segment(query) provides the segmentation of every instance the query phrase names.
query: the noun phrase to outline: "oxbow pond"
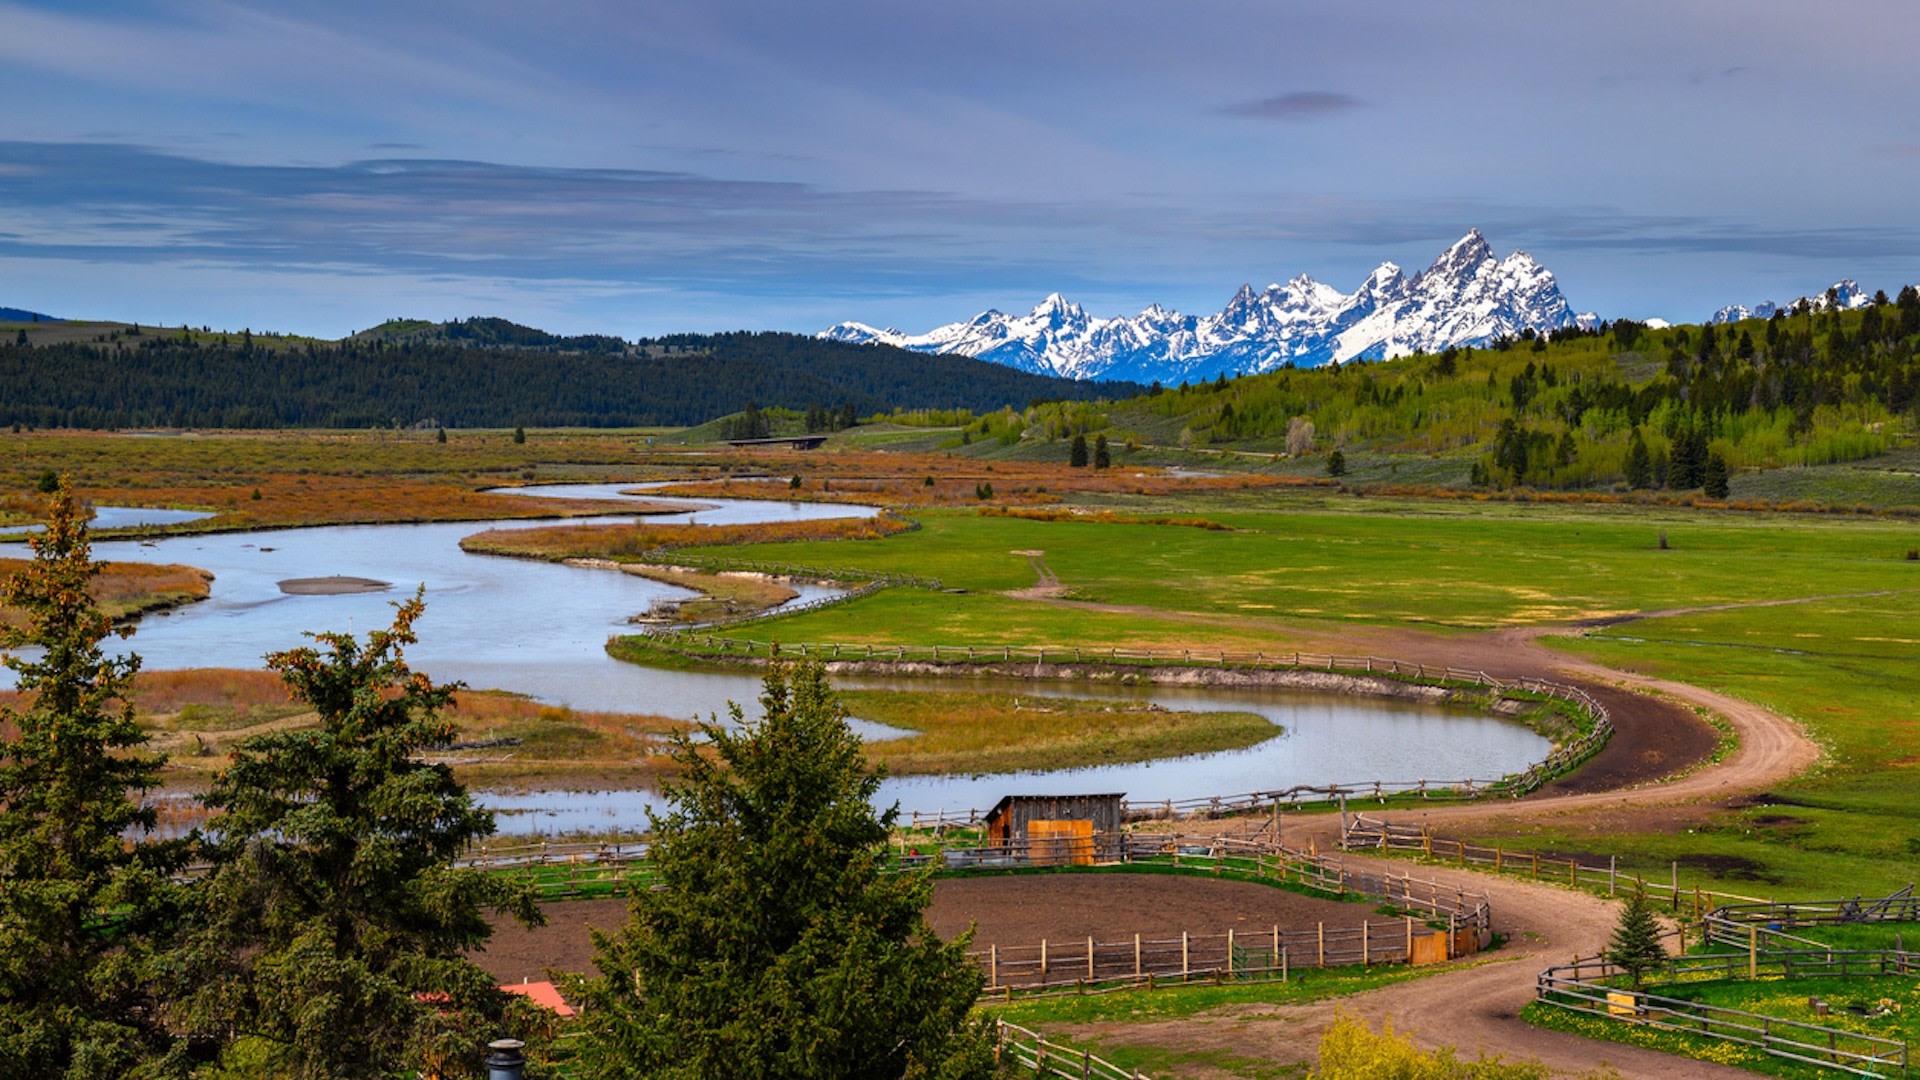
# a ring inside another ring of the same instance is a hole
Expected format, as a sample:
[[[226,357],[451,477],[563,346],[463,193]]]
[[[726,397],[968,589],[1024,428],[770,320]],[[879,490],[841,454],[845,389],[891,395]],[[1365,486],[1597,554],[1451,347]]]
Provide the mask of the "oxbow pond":
[[[603,650],[609,635],[632,632],[628,618],[685,591],[618,572],[461,552],[459,539],[486,528],[536,528],[546,521],[339,526],[95,543],[97,559],[190,564],[215,574],[209,599],[141,622],[131,647],[149,669],[260,666],[265,653],[302,644],[306,631],[379,629],[391,620],[392,603],[424,585],[427,607],[408,661],[437,680],[524,693],[548,703],[581,709],[646,712],[682,717],[724,716],[729,701],[753,707],[759,683],[751,674],[669,672],[614,661]],[[1334,781],[1494,778],[1546,756],[1550,745],[1525,727],[1486,716],[1392,701],[1269,690],[1098,687],[1017,683],[1019,692],[1129,698],[1181,709],[1254,711],[1276,723],[1276,736],[1250,748],[1132,765],[1015,774],[888,779],[880,800],[920,811],[987,807],[1002,795],[1118,791],[1138,800],[1176,799]],[[654,793],[636,791],[483,793],[507,834],[626,830],[642,826]],[[638,490],[651,502],[685,502],[686,513],[646,516],[646,521],[717,524],[872,515],[870,507],[768,500],[668,500],[645,494],[646,485],[598,484],[515,489],[515,493],[622,501]],[[341,595],[287,595],[278,586],[282,580],[338,575],[393,583],[384,592]],[[102,526],[178,523],[181,512],[102,507]],[[919,688],[1001,688],[990,681],[888,680],[845,684]],[[869,740],[899,734],[876,725],[861,725]],[[802,586],[800,602],[834,591],[821,586]],[[642,520],[609,512],[608,521]]]

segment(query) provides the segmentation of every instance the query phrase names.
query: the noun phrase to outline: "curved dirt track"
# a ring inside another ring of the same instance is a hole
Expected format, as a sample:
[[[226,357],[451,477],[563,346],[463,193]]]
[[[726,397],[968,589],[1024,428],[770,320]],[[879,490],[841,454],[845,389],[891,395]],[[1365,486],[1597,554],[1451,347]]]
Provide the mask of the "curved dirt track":
[[[1345,654],[1362,651],[1425,663],[1481,670],[1500,678],[1526,676],[1578,683],[1606,701],[1619,732],[1608,748],[1574,776],[1526,799],[1392,811],[1389,820],[1432,825],[1442,835],[1470,835],[1475,824],[1576,817],[1592,828],[1630,827],[1653,816],[1668,822],[1708,813],[1734,796],[1759,792],[1801,773],[1819,760],[1819,749],[1793,721],[1753,703],[1695,686],[1611,668],[1542,646],[1539,637],[1578,631],[1574,627],[1521,627],[1462,637],[1443,637],[1406,630],[1358,627],[1349,632],[1292,634],[1301,648]],[[1537,1029],[1516,1016],[1532,998],[1537,973],[1546,966],[1602,951],[1619,915],[1616,903],[1570,889],[1444,867],[1424,867],[1418,873],[1490,897],[1498,930],[1508,936],[1508,946],[1474,965],[1336,1001],[1301,1007],[1248,1006],[1152,1024],[1092,1025],[1083,1030],[1103,1041],[1222,1052],[1281,1061],[1311,1061],[1320,1035],[1338,1012],[1351,1012],[1377,1026],[1387,1021],[1422,1045],[1541,1061],[1558,1075],[1577,1076],[1608,1064],[1627,1077],[1751,1077],[1747,1071]],[[1338,820],[1319,815],[1283,823],[1283,840],[1298,847],[1312,841],[1325,851],[1338,844]],[[1737,746],[1719,762],[1706,763],[1716,739],[1690,708],[1707,709],[1732,727]],[[1180,1075],[1205,1078],[1216,1074],[1197,1067]],[[1692,737],[1659,739],[1688,727]],[[1676,760],[1660,759],[1677,748]]]
[[[1602,949],[1616,921],[1618,907],[1603,899],[1561,888],[1448,869],[1421,868],[1419,875],[1489,895],[1498,928],[1510,939],[1505,947],[1461,968],[1353,996],[1302,1006],[1252,1005],[1218,1009],[1191,1018],[1147,1023],[1081,1025],[1062,1030],[1117,1045],[1139,1044],[1181,1051],[1212,1051],[1279,1062],[1313,1062],[1320,1035],[1341,1012],[1359,1016],[1377,1029],[1386,1023],[1423,1046],[1455,1046],[1466,1059],[1483,1053],[1513,1060],[1537,1059],[1557,1075],[1576,1076],[1610,1065],[1624,1078],[1750,1078],[1750,1072],[1537,1028],[1518,1020],[1518,1011],[1532,1000],[1535,977],[1542,968]],[[1195,1066],[1177,1075],[1202,1080],[1230,1075]]]
[[[1393,813],[1392,819],[1456,830],[1489,820],[1533,820],[1570,815],[1605,818],[1639,808],[1720,805],[1733,796],[1758,792],[1802,773],[1818,761],[1819,749],[1793,721],[1751,702],[1687,684],[1608,668],[1583,658],[1547,650],[1536,639],[1562,631],[1551,627],[1504,630],[1476,639],[1438,642],[1430,655],[1435,662],[1470,663],[1501,677],[1524,675],[1573,681],[1597,690],[1611,686],[1630,693],[1607,695],[1609,707],[1622,727],[1633,721],[1622,710],[1659,710],[1659,703],[1643,695],[1653,694],[1712,712],[1732,727],[1737,745],[1722,761],[1701,765],[1679,776],[1600,790],[1579,790],[1577,785],[1553,785],[1538,795],[1521,800],[1456,805]],[[1323,845],[1338,839],[1338,822],[1317,822],[1297,835],[1288,834],[1289,843],[1311,837]],[[1604,754],[1587,769],[1606,764]],[[1631,755],[1635,750],[1624,744],[1619,751]]]

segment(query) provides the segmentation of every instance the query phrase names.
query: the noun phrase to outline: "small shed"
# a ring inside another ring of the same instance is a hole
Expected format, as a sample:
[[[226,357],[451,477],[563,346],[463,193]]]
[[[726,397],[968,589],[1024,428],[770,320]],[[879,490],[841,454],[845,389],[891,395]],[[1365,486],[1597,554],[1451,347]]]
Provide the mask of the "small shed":
[[[1099,859],[1117,858],[1120,852],[1124,793],[1073,795],[1009,795],[998,801],[985,817],[987,844],[1008,849],[1038,865],[1088,865]]]

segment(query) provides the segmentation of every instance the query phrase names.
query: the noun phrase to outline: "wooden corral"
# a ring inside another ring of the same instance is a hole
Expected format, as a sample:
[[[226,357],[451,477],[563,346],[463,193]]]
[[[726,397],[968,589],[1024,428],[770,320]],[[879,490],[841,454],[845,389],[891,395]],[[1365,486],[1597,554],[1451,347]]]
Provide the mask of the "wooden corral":
[[[1082,865],[1119,857],[1124,813],[1124,793],[1051,796],[1006,796],[999,800],[984,818],[987,843],[1025,854],[1028,860],[1041,865]]]

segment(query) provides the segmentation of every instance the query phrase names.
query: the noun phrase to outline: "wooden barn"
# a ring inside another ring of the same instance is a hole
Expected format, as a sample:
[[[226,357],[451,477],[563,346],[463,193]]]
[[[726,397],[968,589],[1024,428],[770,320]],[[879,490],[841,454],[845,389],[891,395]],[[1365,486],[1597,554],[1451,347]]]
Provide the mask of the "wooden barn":
[[[1012,795],[1001,798],[985,817],[987,843],[1024,854],[1030,862],[1040,865],[1089,865],[1098,860],[1120,857],[1124,794],[1104,794],[1042,796]]]

